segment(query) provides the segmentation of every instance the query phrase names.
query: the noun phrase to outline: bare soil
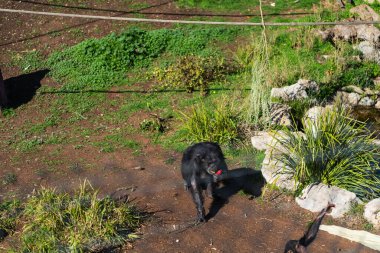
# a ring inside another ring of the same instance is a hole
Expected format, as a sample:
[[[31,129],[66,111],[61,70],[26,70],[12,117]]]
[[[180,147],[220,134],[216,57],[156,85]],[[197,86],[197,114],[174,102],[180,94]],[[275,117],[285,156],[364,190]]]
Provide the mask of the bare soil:
[[[195,209],[189,194],[184,191],[179,170],[181,154],[163,149],[144,136],[136,135],[135,140],[142,144],[141,154],[136,155],[129,152],[100,153],[95,147],[89,146],[79,150],[70,145],[59,146],[59,150],[53,145],[45,145],[43,149],[29,153],[22,153],[1,144],[0,159],[0,176],[10,172],[17,175],[17,183],[7,185],[0,184],[0,198],[15,196],[23,198],[41,186],[52,186],[60,190],[73,191],[86,177],[103,195],[124,191],[132,202],[150,214],[140,230],[141,238],[126,246],[120,251],[141,252],[282,252],[287,240],[300,238],[308,223],[315,215],[298,207],[291,196],[274,193],[268,195],[264,198],[251,198],[249,194],[240,194],[239,190],[245,187],[238,182],[231,188],[221,185],[220,193],[228,196],[228,202],[221,205],[206,198],[206,211],[211,210],[211,219],[205,224],[192,226],[195,216]],[[60,48],[63,44],[72,45],[88,38],[103,36],[113,31],[120,31],[126,24],[121,22],[98,21],[7,13],[0,13],[0,62],[4,79],[21,76],[21,71],[10,64],[11,57],[18,53],[33,50],[38,50],[46,54]],[[106,1],[87,1],[86,5],[79,5],[75,1],[60,5],[48,0],[24,1],[1,0],[0,8],[76,13],[84,14],[132,16],[142,13],[146,17],[174,19],[187,18],[197,14],[207,15],[212,13],[196,10],[184,10],[177,8],[174,2],[157,0],[135,1],[110,0]],[[0,144],[8,140],[15,130],[27,122],[32,122],[45,116],[38,109],[42,106],[48,106],[54,99],[53,95],[35,96],[17,108],[17,116],[8,120],[7,129],[0,129]],[[375,252],[359,244],[320,231],[317,239],[310,248],[310,252],[326,253],[337,252],[353,253],[358,252],[368,253]],[[43,77],[40,82],[40,86],[57,85],[51,79]],[[243,21],[249,17],[235,13],[227,19]],[[7,245],[15,242],[8,240],[0,244],[0,252]],[[229,163],[230,170],[239,169],[239,164]],[[344,224],[344,221],[333,221],[327,218],[324,222]],[[124,94],[110,95],[109,99],[117,99]],[[145,4],[141,8],[130,8],[141,2]],[[92,127],[90,122],[83,121],[83,127]],[[72,29],[80,29],[80,36]],[[122,188],[131,186],[134,188],[127,190]],[[257,180],[253,185],[260,186]],[[45,165],[50,161],[50,166]]]

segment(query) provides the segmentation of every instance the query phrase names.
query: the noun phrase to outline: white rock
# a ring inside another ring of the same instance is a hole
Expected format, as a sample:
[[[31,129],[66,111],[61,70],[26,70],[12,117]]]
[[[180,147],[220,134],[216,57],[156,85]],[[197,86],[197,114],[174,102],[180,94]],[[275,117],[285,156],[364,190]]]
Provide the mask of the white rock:
[[[362,52],[364,59],[371,61],[376,61],[374,62],[380,63],[380,52],[378,48],[376,47],[374,43],[367,41],[363,41],[359,43],[359,45],[355,48],[358,50],[361,52]],[[362,93],[356,92],[360,94]]]
[[[362,106],[371,106],[375,105],[375,101],[370,98],[366,96],[366,97],[361,98],[358,104]]]
[[[378,99],[375,105],[376,110],[377,109],[380,109],[380,100]]]
[[[343,101],[343,102],[347,102],[347,104],[354,106],[356,106],[360,100],[360,95],[354,92],[350,92],[352,93],[349,93],[347,97],[347,101]]]
[[[273,135],[268,132],[262,131],[255,131],[254,134],[255,135],[251,137],[251,142],[253,147],[258,150],[266,150],[270,148],[274,143],[274,140]]]
[[[349,85],[344,87],[343,86],[342,91],[351,92],[357,93],[359,94],[363,94],[364,92],[360,87],[353,85]]]
[[[291,101],[300,99],[304,99],[308,97],[307,92],[308,91],[315,91],[319,90],[319,87],[316,82],[302,79],[299,79],[297,83],[292,85],[279,88],[272,88],[271,93],[271,97],[274,98],[279,98],[283,100],[284,101]]]
[[[364,212],[364,218],[368,220],[369,222],[373,224],[376,229],[380,228],[380,198],[378,198],[373,200],[372,200],[365,205]]]
[[[322,184],[315,184],[310,185],[303,190],[301,196],[296,198],[296,201],[299,206],[313,212],[318,212],[328,205],[328,203],[333,203],[336,207],[332,209],[331,213],[332,217],[337,218],[342,217],[350,209],[353,204],[358,202],[359,200],[356,196],[356,194],[346,190],[340,188],[335,186],[329,186]]]

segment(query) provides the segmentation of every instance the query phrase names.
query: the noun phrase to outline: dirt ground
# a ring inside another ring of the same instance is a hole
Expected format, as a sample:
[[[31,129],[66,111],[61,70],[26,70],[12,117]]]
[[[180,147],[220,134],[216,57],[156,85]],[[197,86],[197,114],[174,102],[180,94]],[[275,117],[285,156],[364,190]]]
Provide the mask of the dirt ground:
[[[206,223],[196,226],[190,226],[195,216],[195,209],[190,197],[183,189],[179,168],[181,154],[164,150],[147,138],[138,136],[138,142],[143,143],[142,154],[138,156],[125,152],[99,153],[93,146],[78,150],[69,145],[62,147],[59,154],[60,164],[56,165],[59,169],[54,173],[49,173],[41,169],[44,165],[43,160],[48,159],[55,147],[47,145],[42,151],[30,153],[22,153],[12,150],[0,153],[0,175],[10,172],[17,174],[17,183],[10,185],[0,185],[0,198],[12,196],[24,197],[40,185],[56,187],[60,190],[72,191],[86,178],[105,195],[117,191],[127,193],[131,201],[145,211],[151,214],[140,230],[141,238],[126,246],[122,251],[137,252],[254,252],[260,253],[282,252],[287,240],[300,238],[308,223],[315,215],[303,210],[297,206],[290,196],[273,194],[265,200],[238,193],[244,187],[239,180],[232,186],[222,186],[219,192],[228,198],[228,202],[221,205],[206,198],[206,213],[210,210],[212,218]],[[120,31],[126,24],[121,22],[82,20],[22,14],[0,13],[0,62],[4,79],[20,76],[21,72],[9,64],[11,58],[14,54],[32,50],[40,50],[46,54],[64,44],[71,45],[90,37],[101,37],[112,31]],[[106,1],[87,1],[92,3],[80,8],[74,8],[75,2],[59,6],[46,0],[23,1],[1,0],[0,8],[5,8],[100,15],[136,16],[145,13],[143,17],[175,19],[188,17],[194,14],[211,14],[206,12],[178,9],[173,2],[157,0],[145,1],[143,5],[138,5],[139,1],[133,2],[112,0]],[[320,231],[318,237],[311,247],[309,252],[327,253],[336,252],[352,253],[357,252],[367,253],[376,252],[358,244]],[[32,122],[35,118],[40,116],[37,106],[48,106],[51,98],[48,97],[36,105],[35,98],[18,108],[17,115],[6,125],[10,128],[0,130],[0,138],[2,142],[12,136],[12,130],[28,121]],[[246,20],[248,16],[237,13],[227,18],[233,20]],[[48,78],[42,78],[41,85],[56,85]],[[229,164],[230,169],[239,171],[239,164]],[[13,241],[5,241],[0,247],[0,252],[8,244]],[[77,36],[72,29],[80,29],[82,36]],[[261,184],[257,179],[253,186],[259,189]],[[130,186],[134,189],[122,189]],[[42,172],[35,173],[36,169]],[[325,223],[331,220],[325,219]]]

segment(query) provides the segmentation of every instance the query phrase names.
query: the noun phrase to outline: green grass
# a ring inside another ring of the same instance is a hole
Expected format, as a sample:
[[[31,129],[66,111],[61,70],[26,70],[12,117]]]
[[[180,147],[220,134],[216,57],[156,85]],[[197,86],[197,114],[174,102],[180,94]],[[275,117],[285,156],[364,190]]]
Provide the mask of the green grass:
[[[53,189],[43,188],[33,193],[27,200],[23,206],[22,215],[19,216],[18,221],[24,225],[19,235],[22,244],[13,250],[24,252],[57,252],[55,251],[85,252],[98,250],[103,248],[119,246],[127,240],[137,238],[133,231],[140,225],[141,218],[134,207],[125,203],[118,203],[108,197],[103,198],[99,198],[98,192],[93,189],[89,183],[85,181],[77,192],[72,196],[65,193],[60,193]],[[14,227],[14,220],[6,223],[7,227]],[[2,210],[3,204],[0,208],[0,214]]]
[[[305,187],[310,184],[320,182],[329,185],[337,186],[355,193],[362,199],[372,199],[380,196],[380,187],[379,189],[380,178],[376,175],[376,171],[379,170],[379,161],[378,148],[373,142],[373,137],[365,127],[365,124],[350,118],[348,112],[344,110],[340,105],[337,108],[329,110],[325,113],[320,115],[315,122],[308,119],[303,121],[303,125],[305,136],[297,135],[288,130],[284,130],[285,138],[280,138],[279,141],[283,146],[278,157],[286,166],[279,172],[291,174],[296,182],[297,187],[296,192],[300,192]]]
[[[235,1],[231,0],[177,0],[177,2],[180,7],[186,7],[197,8],[227,12],[228,11],[240,11],[246,14],[250,14],[253,13],[257,14],[258,12],[259,0],[252,1],[248,0]],[[275,6],[270,6],[269,2],[263,2],[263,8],[265,11],[265,13],[278,13],[283,11],[299,9],[310,9],[313,4],[317,4],[320,2],[316,0],[310,0],[295,2],[291,0],[283,0],[277,1]]]

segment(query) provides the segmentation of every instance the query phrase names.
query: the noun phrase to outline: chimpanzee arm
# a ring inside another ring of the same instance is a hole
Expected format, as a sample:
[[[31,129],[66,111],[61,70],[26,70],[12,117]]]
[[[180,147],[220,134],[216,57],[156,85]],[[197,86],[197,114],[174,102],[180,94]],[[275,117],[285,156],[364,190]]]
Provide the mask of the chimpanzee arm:
[[[316,237],[319,230],[319,228],[323,219],[325,215],[331,208],[335,206],[336,205],[332,204],[329,203],[327,207],[321,210],[321,211],[307,231],[303,237],[299,240],[299,244],[304,246],[306,247],[313,242]]]
[[[203,206],[203,198],[201,186],[200,177],[195,173],[193,173],[191,179],[191,183],[190,192],[192,196],[194,202],[196,206],[198,218],[198,221],[203,222],[205,221],[205,210]]]

